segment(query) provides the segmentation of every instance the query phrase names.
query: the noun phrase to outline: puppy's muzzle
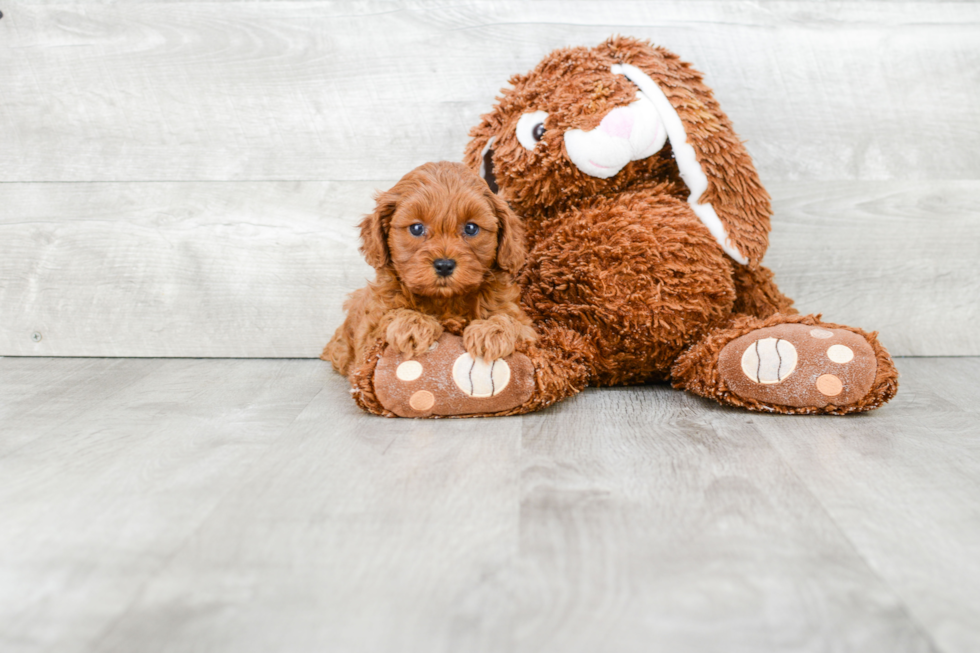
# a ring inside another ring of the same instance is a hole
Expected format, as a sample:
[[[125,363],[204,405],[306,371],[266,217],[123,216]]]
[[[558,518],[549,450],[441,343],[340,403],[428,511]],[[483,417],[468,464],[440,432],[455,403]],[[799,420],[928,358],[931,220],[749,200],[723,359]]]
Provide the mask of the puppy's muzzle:
[[[433,262],[433,266],[437,274],[442,277],[447,277],[452,274],[456,266],[456,261],[452,259],[437,259]]]

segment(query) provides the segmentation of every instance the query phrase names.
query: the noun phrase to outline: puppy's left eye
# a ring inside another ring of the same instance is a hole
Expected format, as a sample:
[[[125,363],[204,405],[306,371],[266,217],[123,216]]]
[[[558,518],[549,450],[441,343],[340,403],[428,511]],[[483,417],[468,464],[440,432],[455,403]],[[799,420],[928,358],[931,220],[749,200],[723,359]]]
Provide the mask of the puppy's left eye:
[[[480,227],[474,223],[470,222],[465,224],[463,231],[465,235],[470,236],[474,236],[479,233]]]
[[[425,226],[421,223],[415,223],[409,226],[409,232],[414,236],[422,236],[425,232]]]

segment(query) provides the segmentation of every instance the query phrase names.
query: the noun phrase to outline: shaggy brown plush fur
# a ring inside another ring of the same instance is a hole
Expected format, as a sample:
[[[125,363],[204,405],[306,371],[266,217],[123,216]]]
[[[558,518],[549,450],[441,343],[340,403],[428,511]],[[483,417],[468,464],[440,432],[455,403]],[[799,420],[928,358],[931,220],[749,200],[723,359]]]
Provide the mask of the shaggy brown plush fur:
[[[362,253],[377,272],[374,282],[352,294],[344,306],[348,316],[320,357],[330,361],[338,372],[345,375],[361,368],[380,340],[411,358],[426,352],[445,330],[462,335],[466,349],[474,358],[496,359],[511,354],[519,343],[535,339],[529,319],[518,304],[519,291],[512,278],[525,260],[523,225],[503,201],[491,193],[484,182],[460,163],[428,163],[407,174],[392,189],[376,197],[376,210],[361,222]],[[437,267],[451,261],[454,266],[449,274],[439,274]],[[477,233],[465,233],[466,224]]]
[[[874,333],[840,326],[866,339],[876,353],[877,369],[871,391],[851,405],[803,408],[744,400],[730,392],[718,369],[718,356],[727,343],[756,329],[788,322],[836,328],[812,316],[800,317],[774,283],[772,273],[760,264],[767,248],[771,209],[769,199],[742,144],[699,73],[668,51],[634,39],[616,37],[594,48],[566,48],[551,53],[527,75],[514,76],[494,107],[472,131],[464,162],[474,171],[484,169],[485,176],[525,221],[529,258],[519,277],[522,304],[540,334],[539,342],[524,349],[534,364],[536,391],[527,403],[508,412],[529,412],[573,394],[586,385],[617,385],[669,380],[676,386],[727,404],[771,412],[839,414],[869,410],[892,398],[897,388],[895,367]],[[606,180],[583,173],[570,159],[563,136],[569,130],[594,130],[611,110],[636,102],[637,88],[626,76],[611,72],[615,64],[634,64],[656,82],[681,120],[709,184],[700,201],[712,204],[729,237],[728,242],[749,260],[745,266],[728,257],[687,201],[690,193],[668,141],[659,153],[631,162]],[[537,111],[548,112],[537,144],[529,150],[519,142],[515,131],[521,116]],[[365,408],[384,415],[385,409],[373,401],[370,361],[354,374]]]
[[[751,316],[737,316],[727,329],[720,330],[706,338],[679,357],[672,370],[672,379],[674,387],[685,389],[728,405],[741,406],[754,410],[792,414],[816,414],[820,413],[840,415],[871,410],[880,406],[892,398],[898,390],[898,374],[890,355],[878,341],[875,333],[868,333],[860,329],[820,321],[821,315],[791,316],[776,314],[766,320]],[[730,342],[757,329],[788,323],[797,323],[827,329],[843,329],[860,335],[870,343],[877,359],[877,370],[871,390],[859,400],[847,405],[839,406],[832,404],[822,408],[788,406],[776,404],[768,404],[739,397],[729,391],[719,374],[717,362],[722,349]]]
[[[610,110],[636,100],[637,87],[622,75],[611,73],[611,65],[625,63],[637,66],[658,83],[685,124],[688,138],[708,176],[708,188],[701,201],[712,203],[735,244],[755,265],[761,260],[768,245],[771,212],[769,196],[761,184],[749,156],[699,72],[667,50],[635,39],[616,37],[592,49],[582,47],[554,50],[530,74],[511,77],[512,89],[505,89],[496,106],[471,133],[472,139],[467,148],[464,161],[475,170],[479,168],[482,150],[493,137],[493,167],[500,193],[527,222],[533,239],[539,219],[564,213],[585,198],[601,196],[612,197],[639,184],[654,186],[651,194],[687,199],[688,189],[681,178],[669,142],[659,154],[631,163],[610,179],[598,179],[582,172],[568,159],[562,135],[570,129],[593,130]],[[518,144],[514,131],[521,114],[540,109],[549,114],[543,139],[532,152]]]

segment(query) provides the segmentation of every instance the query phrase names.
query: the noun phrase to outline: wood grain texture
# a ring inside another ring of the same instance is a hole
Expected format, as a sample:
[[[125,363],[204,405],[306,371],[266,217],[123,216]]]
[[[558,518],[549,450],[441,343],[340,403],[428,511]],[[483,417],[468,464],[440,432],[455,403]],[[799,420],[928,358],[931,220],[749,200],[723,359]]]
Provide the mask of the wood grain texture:
[[[460,158],[469,131],[511,75],[527,71],[554,47],[595,44],[617,32],[647,38],[676,51],[703,71],[754,157],[764,181],[866,179],[977,179],[980,172],[980,133],[974,128],[980,92],[976,71],[980,68],[980,7],[974,3],[730,2],[662,3],[612,2],[485,2],[415,2],[33,3],[7,2],[0,26],[0,134],[0,181],[267,180],[372,180],[396,178],[422,161]]]
[[[849,418],[766,416],[731,409],[661,386],[591,390],[535,415],[487,420],[386,420],[357,411],[343,381],[321,361],[137,360],[1,358],[0,441],[17,440],[0,458],[0,648],[9,653],[44,651],[405,651],[591,652],[596,650],[697,652],[826,651],[969,653],[980,640],[977,410],[980,359],[899,359],[904,391],[880,411]],[[82,388],[108,385],[98,399]]]
[[[209,361],[99,361],[89,363],[89,375],[74,374],[73,383],[46,399],[24,397],[31,414],[0,421],[0,441],[20,443],[20,447],[6,447],[0,462],[0,497],[2,568],[0,575],[0,649],[6,651],[97,650],[105,633],[141,594],[145,585],[187,541],[215,508],[270,448],[303,407],[321,390],[326,369],[320,365],[295,366],[286,361],[223,361],[212,366]],[[2,359],[2,378],[30,372],[56,386],[74,365],[67,361],[49,365],[41,376],[33,359]],[[97,401],[75,395],[74,385],[106,384],[106,377],[129,380]],[[44,382],[33,383],[35,392],[47,393]]]
[[[102,359],[81,358],[67,359],[57,366],[57,373],[52,373],[52,366],[32,364],[29,358],[6,360],[0,378],[0,424],[7,425],[0,440],[0,457],[6,457],[27,444],[42,437],[52,428],[66,427],[76,419],[80,410],[102,406],[122,390],[157,372],[160,367],[159,361],[145,359],[140,361],[116,359],[110,362]]]
[[[0,134],[0,243],[0,355],[315,357],[341,319],[342,299],[371,273],[357,254],[353,224],[370,206],[370,195],[422,161],[459,158],[469,130],[510,75],[527,69],[554,47],[597,42],[614,32],[646,37],[675,50],[702,69],[749,147],[778,209],[768,263],[800,308],[880,332],[895,355],[980,355],[976,328],[980,279],[977,230],[980,135],[977,129],[980,5],[921,2],[603,3],[599,22],[594,3],[477,1],[463,4],[436,2],[10,2],[0,23]]]
[[[343,318],[342,299],[373,274],[357,251],[357,222],[372,206],[372,190],[389,187],[392,182],[265,182],[0,184],[0,239],[5,247],[0,273],[0,355],[316,357]],[[781,287],[807,312],[822,312],[827,319],[878,331],[895,355],[980,355],[980,302],[980,182],[893,181],[889,182],[788,182],[771,184],[776,214],[767,264],[775,271]]]
[[[0,262],[0,354],[140,356],[316,357],[342,319],[341,307],[345,294],[363,285],[373,273],[357,252],[357,220],[373,206],[370,183],[208,183],[184,184],[0,184],[0,203],[7,207],[0,229],[7,255]]]
[[[902,391],[894,409],[841,423],[831,420],[798,420],[790,432],[780,421],[764,415],[749,429],[763,434],[795,472],[870,565],[900,595],[914,618],[943,651],[974,651],[980,648],[980,598],[975,591],[980,584],[980,444],[977,408],[980,402],[980,361],[973,359],[908,359],[900,361]],[[940,596],[929,589],[942,586]]]
[[[980,355],[980,245],[980,182],[909,182],[789,183],[772,185],[775,215],[770,248],[765,263],[775,271],[781,290],[795,299],[800,312],[822,313],[827,320],[879,331],[884,343],[895,356]]]
[[[746,414],[726,415],[723,410],[664,386],[591,390],[562,406],[558,415],[544,413],[525,416],[521,526],[522,584],[519,630],[525,651],[643,651],[878,650],[933,651],[929,636],[921,631],[889,587],[876,576],[764,437],[730,428]]]
[[[127,652],[137,640],[149,651],[207,650],[212,651],[507,651],[514,636],[512,598],[487,591],[496,576],[508,570],[518,547],[520,418],[505,418],[478,425],[465,421],[374,420],[359,411],[349,398],[344,381],[335,376],[233,494],[227,496],[180,551],[168,561],[167,570],[146,584],[139,598],[100,643],[103,651]],[[193,603],[204,608],[176,621],[168,616],[186,611],[186,587],[193,586]],[[214,628],[211,615],[220,615],[221,627]]]

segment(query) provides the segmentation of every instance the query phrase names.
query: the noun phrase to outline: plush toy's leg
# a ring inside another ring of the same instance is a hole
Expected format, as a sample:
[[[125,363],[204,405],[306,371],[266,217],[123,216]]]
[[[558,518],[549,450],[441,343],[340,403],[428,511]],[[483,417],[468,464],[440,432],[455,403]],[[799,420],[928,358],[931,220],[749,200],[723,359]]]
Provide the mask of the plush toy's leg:
[[[733,281],[735,286],[736,298],[733,310],[736,314],[753,316],[760,318],[768,318],[775,314],[792,315],[798,314],[796,309],[792,308],[793,300],[785,296],[776,286],[773,273],[767,268],[760,265],[753,268],[735,263],[733,267]]]
[[[350,371],[352,393],[357,403],[366,410],[379,415],[411,417],[511,415],[533,411],[577,393],[586,385],[590,368],[580,336],[567,329],[556,328],[549,330],[540,330],[536,343],[520,345],[514,354],[490,363],[472,359],[464,350],[460,336],[444,333],[429,352],[409,361],[380,341],[363,364]]]
[[[672,370],[673,385],[726,404],[740,406],[759,411],[802,414],[819,413],[842,414],[872,410],[891,399],[897,391],[897,372],[891,358],[874,334],[850,327],[821,322],[819,316],[777,315],[764,319],[741,315],[725,327],[714,331],[679,357]]]

